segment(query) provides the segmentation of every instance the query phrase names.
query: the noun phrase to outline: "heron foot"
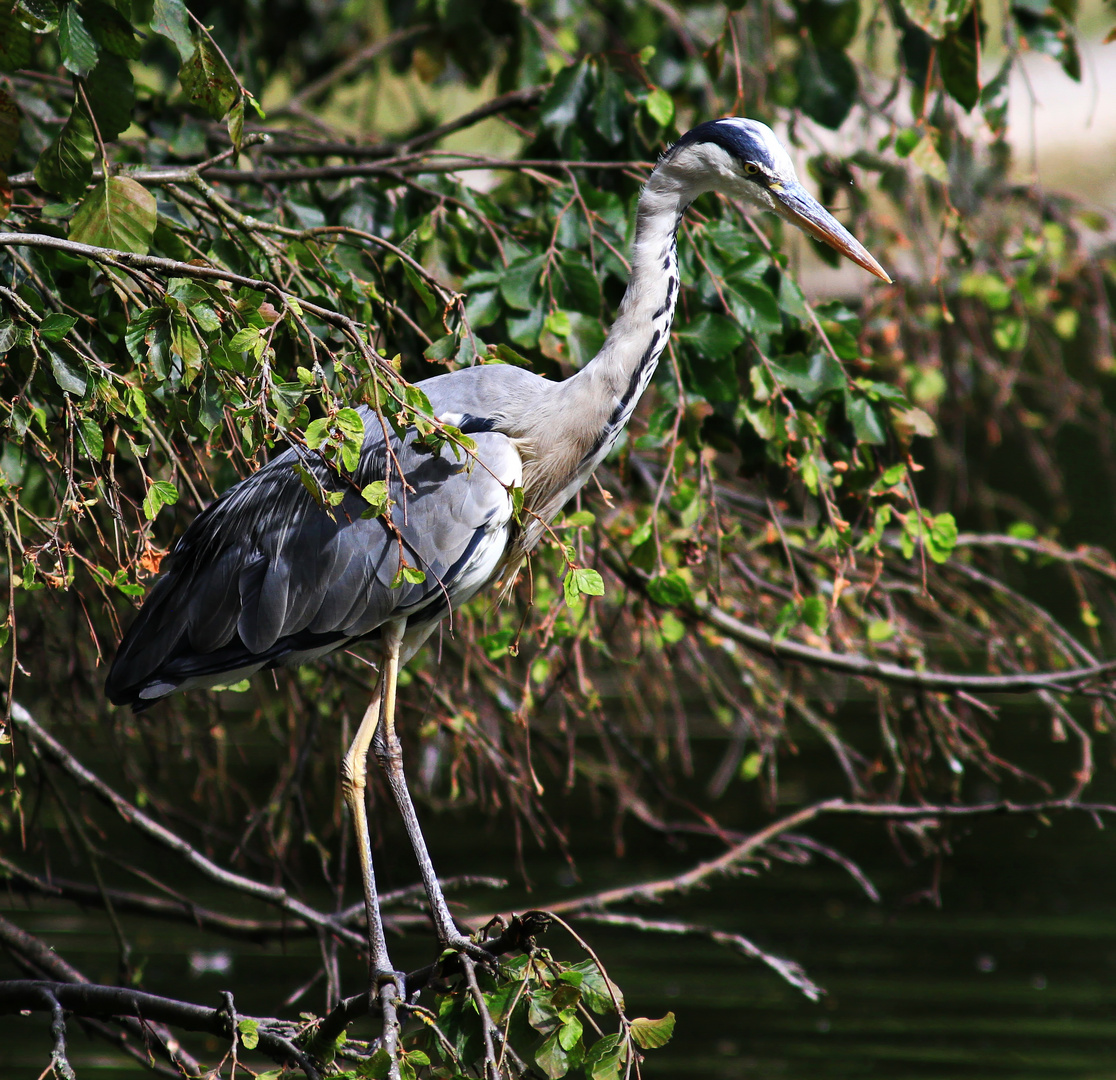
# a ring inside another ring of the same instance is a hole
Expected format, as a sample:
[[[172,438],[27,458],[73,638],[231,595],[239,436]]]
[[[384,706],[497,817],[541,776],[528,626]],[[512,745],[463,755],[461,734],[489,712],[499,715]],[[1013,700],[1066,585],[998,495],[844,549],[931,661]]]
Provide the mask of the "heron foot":
[[[488,966],[494,964],[495,958],[491,952],[459,932],[445,935],[442,942],[445,951],[463,954],[480,963]]]
[[[370,986],[373,998],[378,999],[383,988],[389,985],[395,985],[401,1001],[405,1001],[407,996],[406,983],[406,973],[399,971],[386,969],[384,970],[373,970],[370,974]]]

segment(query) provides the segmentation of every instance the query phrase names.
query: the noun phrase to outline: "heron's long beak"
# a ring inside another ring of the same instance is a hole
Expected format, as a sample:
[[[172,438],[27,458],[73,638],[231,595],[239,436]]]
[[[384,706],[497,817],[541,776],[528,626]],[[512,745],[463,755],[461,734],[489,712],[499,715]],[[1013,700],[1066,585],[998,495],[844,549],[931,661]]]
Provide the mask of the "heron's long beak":
[[[797,181],[777,181],[768,185],[767,189],[773,195],[776,204],[775,209],[783,218],[822,241],[887,283],[892,280],[870,253]]]

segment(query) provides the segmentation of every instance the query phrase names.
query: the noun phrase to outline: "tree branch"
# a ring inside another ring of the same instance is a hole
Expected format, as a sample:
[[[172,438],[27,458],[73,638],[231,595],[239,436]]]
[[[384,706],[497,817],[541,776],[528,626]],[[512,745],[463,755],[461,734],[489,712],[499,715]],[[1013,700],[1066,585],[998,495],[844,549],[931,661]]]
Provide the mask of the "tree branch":
[[[323,913],[294,898],[283,887],[269,886],[219,866],[180,837],[146,815],[84,766],[34,720],[29,712],[17,702],[12,702],[12,719],[15,725],[26,733],[35,752],[44,754],[57,764],[81,786],[93,792],[100,800],[116,810],[125,821],[162,846],[172,850],[209,878],[227,887],[272,904],[309,923],[324,928],[359,950],[365,946],[364,938],[341,923],[336,916]]]
[[[158,1021],[186,1030],[206,1032],[227,1040],[233,1039],[236,1033],[232,1020],[225,1008],[211,1008],[126,988],[84,983],[78,984],[37,980],[0,980],[0,1014],[20,1013],[29,1010],[53,1010],[54,1003],[78,1016],[94,1018],[133,1018],[143,1021]],[[309,1080],[319,1080],[319,1074],[307,1055],[291,1041],[297,1026],[270,1018],[248,1018],[256,1021],[259,1039],[258,1049],[281,1065],[296,1064]]]
[[[27,233],[0,233],[0,248],[23,246],[54,249],[117,268],[151,270],[169,275],[227,282],[266,292],[284,303],[292,299],[304,310],[343,330],[358,347],[391,378],[395,374],[360,337],[363,325],[337,312],[288,292],[269,280],[244,276],[213,266],[203,266],[160,257],[126,252],[79,243],[43,234]]]
[[[1080,693],[1089,684],[1116,671],[1116,660],[1062,671],[1020,672],[1003,675],[975,675],[914,669],[890,662],[877,660],[857,653],[836,653],[790,640],[777,638],[763,629],[745,623],[711,603],[695,599],[675,610],[705,622],[732,639],[782,660],[792,660],[844,674],[940,692],[965,691],[972,693],[1030,693],[1044,690],[1062,693]],[[619,552],[610,549],[602,551],[602,558],[619,578],[647,595],[648,576],[624,561]],[[1105,693],[1116,695],[1116,688],[1106,687]]]
[[[452,173],[476,170],[504,170],[513,171],[534,170],[567,173],[572,169],[630,170],[648,168],[646,161],[562,161],[550,159],[508,159],[458,153],[433,153],[419,155],[413,154],[372,162],[325,166],[261,168],[243,171],[206,165],[121,169],[120,174],[141,183],[155,184],[188,183],[195,175],[203,175],[207,181],[232,184],[273,185],[313,180],[334,180],[367,177],[399,178],[417,174]],[[14,174],[8,181],[13,189],[38,188],[33,172]],[[334,152],[351,154],[356,148],[341,143]],[[314,152],[325,155],[332,144],[322,144]],[[102,170],[94,169],[92,182],[103,180]]]
[[[812,1001],[817,1001],[826,991],[811,980],[801,965],[794,961],[782,958],[767,952],[742,935],[720,931],[698,924],[659,920],[651,920],[636,916],[605,912],[584,912],[577,916],[578,920],[603,925],[629,928],[644,932],[685,936],[701,937],[732,949],[765,964]]]
[[[152,1020],[139,1021],[124,1017],[120,1022],[124,1028],[123,1032],[98,1027],[98,1033],[109,1039],[126,1052],[147,1062],[150,1057],[151,1035],[155,1036],[155,1046],[177,1069],[196,1076],[201,1074],[203,1067],[187,1052],[181,1048],[164,1025]],[[88,984],[89,980],[42,941],[0,915],[0,941],[10,952],[24,971],[73,984]],[[137,1046],[128,1041],[129,1034],[141,1044]]]
[[[614,905],[631,901],[658,902],[670,894],[688,891],[718,877],[740,872],[741,866],[773,840],[823,815],[834,814],[921,822],[927,825],[937,824],[937,819],[1001,815],[1033,815],[1061,811],[1075,811],[1087,813],[1098,821],[1102,815],[1116,815],[1116,804],[1078,802],[1075,798],[1050,799],[1029,803],[1016,803],[1009,800],[975,804],[913,806],[887,803],[848,802],[842,798],[833,798],[810,805],[774,822],[732,846],[717,858],[699,863],[687,871],[674,877],[624,886],[561,901],[548,906],[547,911],[580,917],[581,913],[599,911]]]

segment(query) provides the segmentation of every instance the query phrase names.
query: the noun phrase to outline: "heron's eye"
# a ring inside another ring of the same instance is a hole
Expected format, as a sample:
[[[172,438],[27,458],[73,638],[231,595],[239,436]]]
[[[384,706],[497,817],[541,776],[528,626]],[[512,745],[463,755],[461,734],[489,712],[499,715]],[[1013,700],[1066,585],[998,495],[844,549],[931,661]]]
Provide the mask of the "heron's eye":
[[[752,162],[746,162],[744,167],[745,171],[748,175],[757,175],[760,171],[759,166]]]

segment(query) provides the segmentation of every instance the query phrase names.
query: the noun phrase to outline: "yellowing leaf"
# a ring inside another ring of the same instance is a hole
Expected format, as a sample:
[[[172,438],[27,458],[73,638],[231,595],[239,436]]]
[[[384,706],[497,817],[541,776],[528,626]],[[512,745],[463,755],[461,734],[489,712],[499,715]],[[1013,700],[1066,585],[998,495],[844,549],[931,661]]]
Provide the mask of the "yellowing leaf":
[[[239,98],[239,83],[225,61],[206,38],[201,38],[194,53],[182,66],[179,73],[179,79],[190,100],[204,108],[214,119],[222,119]]]
[[[644,102],[644,107],[650,117],[661,126],[666,126],[674,117],[674,103],[669,93],[661,88],[655,88]]]
[[[632,1020],[630,1030],[633,1039],[642,1049],[653,1049],[662,1047],[668,1042],[672,1036],[675,1024],[675,1014],[671,1011],[658,1020],[639,1018]]]
[[[149,250],[157,221],[156,201],[154,196],[138,182],[127,177],[114,176],[97,185],[82,201],[71,222],[70,237],[73,241],[130,253],[146,254]]]
[[[945,162],[940,155],[930,135],[926,133],[911,153],[910,157],[924,172],[932,178],[942,183],[948,183],[949,177],[948,170]]]

